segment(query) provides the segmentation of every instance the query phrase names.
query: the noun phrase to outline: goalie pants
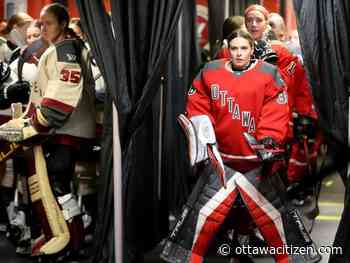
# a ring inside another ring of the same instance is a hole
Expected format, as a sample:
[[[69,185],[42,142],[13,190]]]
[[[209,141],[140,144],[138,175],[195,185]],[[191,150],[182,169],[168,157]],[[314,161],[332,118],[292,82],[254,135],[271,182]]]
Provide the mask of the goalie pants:
[[[285,203],[282,194],[275,189],[282,189],[278,186],[281,182],[277,176],[262,177],[260,168],[256,169],[244,174],[237,172],[230,168],[225,167],[227,183],[226,189],[222,186],[218,177],[212,169],[208,166],[198,180],[174,228],[164,246],[161,257],[168,262],[202,262],[210,245],[222,224],[227,217],[238,195],[240,195],[251,217],[263,236],[270,248],[274,248],[278,252],[273,255],[277,263],[292,262],[317,262],[320,258],[316,250],[313,242],[303,227],[303,224],[296,210]],[[301,247],[309,247],[313,253],[309,254],[297,255],[287,252],[288,246]]]
[[[60,145],[51,144],[47,145],[43,145],[43,149],[44,153],[49,177],[53,192],[56,197],[71,193],[71,182],[74,171],[76,151],[72,146],[66,145]]]

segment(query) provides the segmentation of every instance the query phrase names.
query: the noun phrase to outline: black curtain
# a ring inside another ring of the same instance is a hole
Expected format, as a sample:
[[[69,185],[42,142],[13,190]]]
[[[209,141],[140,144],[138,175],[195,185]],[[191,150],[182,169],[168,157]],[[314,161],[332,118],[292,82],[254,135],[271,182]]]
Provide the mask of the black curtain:
[[[120,37],[114,37],[111,25],[111,20],[104,7],[101,1],[76,1],[79,9],[82,24],[86,33],[94,57],[105,80],[107,88],[104,115],[104,123],[101,160],[101,175],[97,181],[98,187],[98,216],[96,228],[95,244],[96,250],[93,257],[92,262],[98,262],[100,257],[101,262],[114,262],[114,229],[113,174],[112,168],[113,158],[112,150],[113,141],[113,129],[112,106],[114,99],[118,109],[120,129],[125,130],[125,126],[127,117],[131,110],[131,103],[125,79],[122,75],[126,72],[124,54],[120,49],[115,49],[115,45],[122,45]],[[125,132],[121,132],[121,137],[125,136]],[[120,83],[117,90],[115,83]],[[98,41],[98,39],[104,39],[104,41]],[[114,72],[120,72],[123,74],[117,74]]]
[[[329,137],[331,137],[333,142],[343,149],[348,146],[348,105],[350,60],[349,19],[349,11],[346,7],[346,1],[331,0],[309,1],[294,0],[294,4],[298,21],[298,26],[305,65],[311,81],[312,91],[317,108],[320,114],[320,121],[322,126]]]
[[[189,168],[186,140],[182,131],[176,120],[177,116],[185,111],[185,106],[188,90],[201,62],[199,52],[199,46],[196,31],[196,0],[185,0],[184,7],[178,24],[176,36],[172,50],[170,50],[168,63],[165,70],[166,72],[164,82],[166,87],[165,92],[164,137],[164,150],[163,154],[164,158],[163,163],[164,163],[163,172],[166,176],[165,187],[170,211],[176,213],[182,206],[186,200],[190,190],[188,182],[191,172]]]
[[[111,104],[114,103],[118,111],[120,137],[122,152],[124,243],[125,249],[124,262],[138,261],[137,257],[155,246],[168,232],[168,219],[166,199],[164,191],[160,191],[163,180],[158,168],[159,150],[159,123],[165,108],[161,109],[159,87],[166,87],[166,91],[173,88],[161,82],[161,76],[166,66],[170,48],[174,42],[178,21],[183,5],[183,0],[154,0],[132,1],[111,0],[111,19],[107,14],[103,5],[103,1],[85,0],[77,0],[80,16],[95,58],[107,83],[108,97],[106,101],[102,157],[102,173],[99,186],[99,219],[95,238],[96,252],[92,262],[114,262],[113,253],[113,208],[112,137],[112,123]]]
[[[321,126],[326,136],[329,146],[329,150],[333,160],[334,165],[339,171],[347,189],[346,194],[344,210],[342,216],[333,245],[343,247],[343,255],[331,255],[330,262],[349,262],[350,258],[350,227],[349,223],[350,217],[349,180],[346,170],[346,166],[349,160],[348,130],[350,83],[350,15],[349,2],[344,0],[326,0],[310,1],[294,0],[294,5],[297,17],[300,39],[305,63],[311,83],[313,96],[319,113],[319,118]]]
[[[210,49],[210,53],[211,57],[214,57],[217,51],[220,47],[220,42],[218,42],[222,40],[222,26],[224,22],[225,18],[225,1],[221,0],[222,1],[212,0],[208,0],[208,30]]]

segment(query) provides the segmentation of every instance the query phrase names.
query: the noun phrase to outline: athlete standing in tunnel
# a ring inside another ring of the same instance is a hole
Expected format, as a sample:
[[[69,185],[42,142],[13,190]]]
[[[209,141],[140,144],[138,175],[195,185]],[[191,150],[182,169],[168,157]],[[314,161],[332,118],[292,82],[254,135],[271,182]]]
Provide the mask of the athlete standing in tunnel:
[[[204,162],[206,168],[199,175],[198,181],[174,228],[163,249],[162,258],[169,262],[202,262],[213,240],[238,198],[242,199],[251,217],[270,247],[276,249],[290,245],[302,247],[313,246],[313,242],[305,241],[299,231],[298,226],[301,223],[294,212],[288,206],[276,187],[279,179],[274,173],[278,166],[279,160],[288,131],[289,111],[285,85],[276,67],[265,62],[251,58],[254,51],[254,40],[248,32],[239,29],[228,36],[229,47],[231,58],[214,61],[206,64],[194,80],[188,94],[187,117],[180,115],[180,122],[186,133],[189,143],[190,164],[194,165]],[[315,262],[320,259],[318,255],[289,255],[285,253],[274,253],[276,262]],[[256,138],[259,148],[253,148],[246,136]],[[233,217],[241,217],[238,211]]]
[[[81,146],[90,142],[95,136],[95,122],[94,83],[89,64],[88,53],[83,43],[69,27],[69,14],[63,5],[55,3],[44,7],[40,13],[41,31],[42,37],[49,42],[50,46],[41,57],[38,66],[38,76],[33,85],[30,96],[30,101],[25,114],[22,118],[11,121],[1,126],[1,130],[12,129],[18,129],[21,134],[17,141],[25,140],[54,129],[55,134],[42,144],[44,152],[52,190],[62,209],[69,228],[70,236],[70,244],[63,256],[62,263],[67,260],[66,256],[73,258],[77,256],[80,248],[83,244],[83,229],[80,210],[74,196],[71,192],[71,181],[77,157]]]

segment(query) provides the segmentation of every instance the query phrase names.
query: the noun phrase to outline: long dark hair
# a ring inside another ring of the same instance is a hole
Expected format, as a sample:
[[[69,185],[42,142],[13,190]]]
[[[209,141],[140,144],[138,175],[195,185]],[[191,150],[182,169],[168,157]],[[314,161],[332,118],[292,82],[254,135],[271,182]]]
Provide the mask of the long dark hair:
[[[227,39],[228,37],[233,31],[238,30],[244,25],[244,17],[242,16],[231,16],[227,18],[226,18],[225,22],[224,20],[222,31],[223,29],[223,39]]]
[[[49,13],[55,16],[59,24],[61,25],[65,23],[66,23],[65,27],[69,28],[68,27],[70,19],[69,14],[65,6],[61,4],[57,3],[52,3],[54,4],[50,4],[44,7],[43,12],[48,13]]]
[[[67,37],[70,38],[79,38],[74,31],[70,28],[69,27],[70,18],[69,15],[67,8],[63,5],[59,3],[52,3],[54,4],[50,4],[44,7],[43,12],[49,13],[56,17],[57,20],[60,25],[64,25],[64,31]]]

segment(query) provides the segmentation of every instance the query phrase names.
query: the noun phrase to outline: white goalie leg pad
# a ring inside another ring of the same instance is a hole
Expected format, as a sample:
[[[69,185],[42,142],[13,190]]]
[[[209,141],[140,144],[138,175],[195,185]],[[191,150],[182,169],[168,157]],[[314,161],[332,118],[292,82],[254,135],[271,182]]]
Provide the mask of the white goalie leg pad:
[[[67,195],[57,197],[57,199],[62,208],[62,212],[65,220],[68,221],[74,217],[81,214],[81,210],[76,199],[74,198],[73,194],[69,193],[71,194],[65,194]]]

